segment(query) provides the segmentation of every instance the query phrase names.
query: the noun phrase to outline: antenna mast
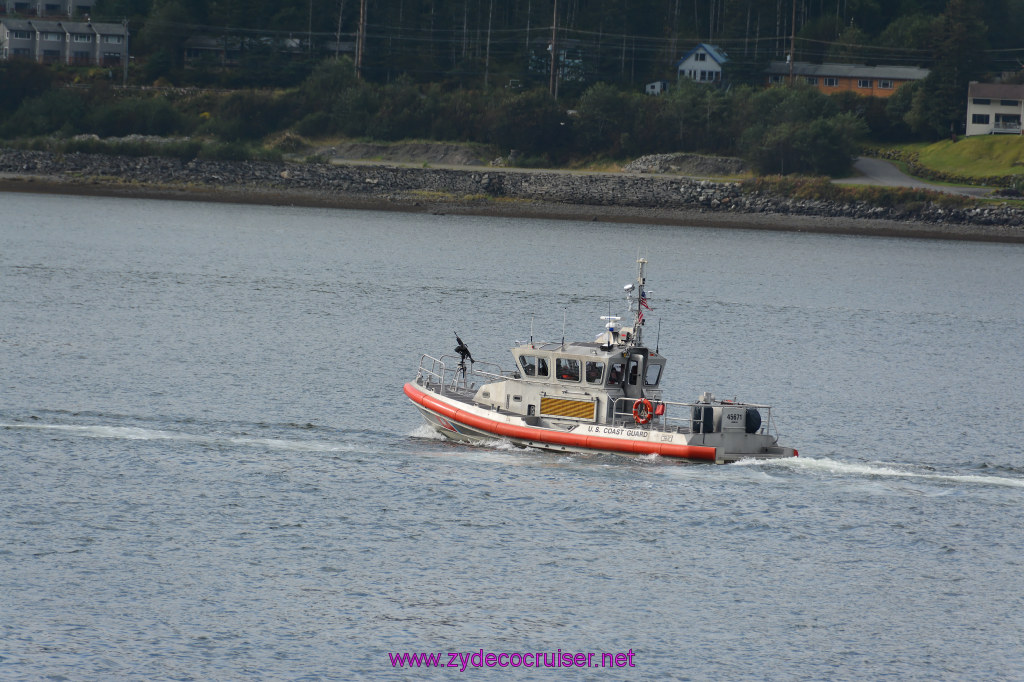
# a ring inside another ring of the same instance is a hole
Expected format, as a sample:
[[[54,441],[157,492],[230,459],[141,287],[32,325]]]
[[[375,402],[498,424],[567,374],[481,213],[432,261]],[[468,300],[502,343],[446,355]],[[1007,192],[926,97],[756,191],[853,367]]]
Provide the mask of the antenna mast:
[[[641,345],[642,341],[642,336],[643,308],[648,307],[646,302],[645,277],[645,267],[647,263],[647,259],[638,257],[637,261],[638,265],[638,272],[637,281],[638,289],[635,310],[631,310],[634,314],[633,337],[635,344]]]

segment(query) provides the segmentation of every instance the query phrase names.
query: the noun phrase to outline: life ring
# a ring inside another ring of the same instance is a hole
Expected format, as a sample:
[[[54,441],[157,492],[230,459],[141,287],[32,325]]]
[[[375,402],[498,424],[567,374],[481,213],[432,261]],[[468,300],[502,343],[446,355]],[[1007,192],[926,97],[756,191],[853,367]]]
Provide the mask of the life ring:
[[[647,424],[651,420],[653,413],[653,407],[651,403],[648,399],[644,398],[635,402],[632,411],[635,421],[639,424]]]

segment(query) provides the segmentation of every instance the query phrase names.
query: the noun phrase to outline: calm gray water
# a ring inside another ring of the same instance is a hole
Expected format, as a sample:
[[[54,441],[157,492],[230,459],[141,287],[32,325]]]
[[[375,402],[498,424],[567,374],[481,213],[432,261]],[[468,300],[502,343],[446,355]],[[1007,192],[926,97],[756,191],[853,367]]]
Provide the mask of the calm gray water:
[[[553,670],[505,666],[488,674],[519,679],[1024,680],[1024,379],[1024,250],[1022,246],[799,234],[0,194],[0,679],[459,679],[482,671],[395,669],[389,652],[634,652],[634,668]],[[506,447],[470,448],[430,438],[401,389],[423,352],[451,352],[457,330],[478,358],[508,364],[508,347],[531,334],[545,339],[570,338],[592,338],[608,310],[623,312],[621,286],[633,279],[638,248],[647,253],[655,314],[672,398],[694,399],[703,391],[773,404],[784,441],[802,452],[795,460],[718,467],[614,456],[561,456]]]

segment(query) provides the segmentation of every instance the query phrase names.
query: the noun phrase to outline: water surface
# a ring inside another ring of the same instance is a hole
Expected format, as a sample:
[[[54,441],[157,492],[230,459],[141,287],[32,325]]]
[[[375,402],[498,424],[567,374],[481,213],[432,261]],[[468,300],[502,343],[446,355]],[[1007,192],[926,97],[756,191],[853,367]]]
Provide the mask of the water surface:
[[[1019,425],[1024,396],[1024,246],[767,232],[3,194],[0,256],[0,677],[88,679],[450,679],[459,671],[394,671],[388,652],[634,651],[636,667],[627,671],[589,670],[586,679],[1024,679],[1024,468]],[[561,338],[591,338],[600,331],[600,315],[625,313],[622,285],[633,280],[638,249],[647,255],[654,313],[647,334],[669,358],[667,395],[686,401],[704,392],[773,404],[783,441],[801,451],[799,459],[718,467],[604,455],[554,455],[502,445],[475,449],[433,439],[401,391],[422,353],[450,353],[457,330],[478,358],[511,365],[508,350],[516,339]],[[501,674],[530,679],[558,673],[506,667]]]

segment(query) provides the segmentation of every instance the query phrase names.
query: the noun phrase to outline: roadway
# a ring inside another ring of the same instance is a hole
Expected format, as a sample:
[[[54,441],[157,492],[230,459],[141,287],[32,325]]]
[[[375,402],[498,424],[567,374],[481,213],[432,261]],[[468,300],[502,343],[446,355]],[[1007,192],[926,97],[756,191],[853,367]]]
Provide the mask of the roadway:
[[[941,192],[978,197],[985,196],[991,192],[992,188],[976,187],[952,186],[932,184],[905,174],[896,165],[884,160],[866,157],[858,157],[854,164],[855,176],[833,180],[839,184],[855,184],[924,189]]]

